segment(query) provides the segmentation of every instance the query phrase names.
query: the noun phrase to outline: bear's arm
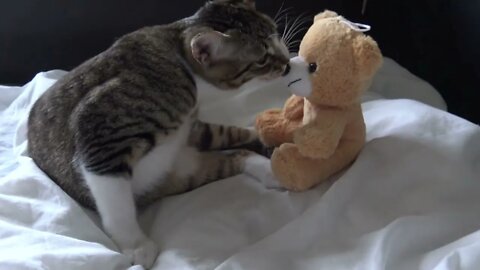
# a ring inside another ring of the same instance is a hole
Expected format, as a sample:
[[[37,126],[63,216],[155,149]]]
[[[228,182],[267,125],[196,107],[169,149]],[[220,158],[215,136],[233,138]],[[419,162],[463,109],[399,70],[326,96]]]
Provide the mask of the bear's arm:
[[[289,120],[300,120],[303,118],[304,100],[304,99],[305,98],[293,95],[285,102],[284,109],[284,117]]]
[[[304,156],[312,158],[329,158],[334,153],[343,134],[347,121],[343,114],[330,114],[322,115],[316,120],[296,130],[294,134],[294,143],[298,146],[300,153]]]

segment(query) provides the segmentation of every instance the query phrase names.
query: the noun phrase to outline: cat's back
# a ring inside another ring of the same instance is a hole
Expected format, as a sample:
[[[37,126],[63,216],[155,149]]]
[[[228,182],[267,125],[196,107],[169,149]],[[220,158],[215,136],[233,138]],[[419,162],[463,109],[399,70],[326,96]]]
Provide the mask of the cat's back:
[[[76,150],[74,137],[79,128],[89,129],[93,126],[101,124],[104,119],[94,116],[99,113],[103,114],[108,113],[114,114],[128,113],[128,107],[138,108],[145,105],[145,100],[150,100],[164,96],[169,97],[169,89],[179,84],[175,77],[182,76],[187,79],[184,96],[194,102],[193,86],[188,73],[176,60],[174,51],[175,43],[175,29],[167,27],[149,27],[127,34],[115,42],[109,49],[90,59],[71,71],[57,82],[36,101],[30,112],[28,123],[28,148],[29,154],[38,166],[68,193],[77,200],[89,207],[92,201],[90,195],[85,186],[74,182],[82,181],[80,174],[75,170],[74,159]],[[112,103],[115,99],[123,103],[120,107]],[[152,41],[152,33],[158,36]],[[92,108],[99,108],[97,113]],[[137,91],[130,91],[133,87]],[[175,98],[171,94],[169,99]],[[96,106],[87,106],[92,104]]]
[[[81,181],[79,174],[75,170],[72,165],[75,149],[73,140],[74,132],[69,126],[73,111],[90,92],[116,73],[115,69],[114,60],[109,58],[111,51],[107,50],[85,62],[68,73],[48,89],[34,104],[30,112],[28,122],[28,151],[31,158],[35,161],[36,165],[69,194],[77,200],[91,207],[91,195],[82,185],[78,185],[78,181]]]
[[[190,82],[194,79],[178,60],[181,56],[176,53],[178,34],[174,27],[164,26],[146,27],[126,35],[117,40],[110,48],[86,61],[72,70],[53,85],[39,98],[32,108],[30,118],[38,121],[32,121],[31,124],[42,123],[44,119],[55,120],[59,122],[65,121],[78,105],[87,98],[94,99],[101,94],[105,94],[106,85],[110,83],[121,83],[130,86],[144,89],[159,88],[158,94],[162,94],[162,90],[176,84],[175,78],[179,75]]]

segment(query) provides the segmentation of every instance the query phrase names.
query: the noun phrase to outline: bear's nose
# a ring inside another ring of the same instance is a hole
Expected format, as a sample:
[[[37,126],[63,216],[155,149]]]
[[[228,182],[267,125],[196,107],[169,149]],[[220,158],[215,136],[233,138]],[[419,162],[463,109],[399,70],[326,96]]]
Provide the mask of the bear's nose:
[[[286,76],[290,71],[291,68],[289,63],[288,62],[282,75],[282,76]]]

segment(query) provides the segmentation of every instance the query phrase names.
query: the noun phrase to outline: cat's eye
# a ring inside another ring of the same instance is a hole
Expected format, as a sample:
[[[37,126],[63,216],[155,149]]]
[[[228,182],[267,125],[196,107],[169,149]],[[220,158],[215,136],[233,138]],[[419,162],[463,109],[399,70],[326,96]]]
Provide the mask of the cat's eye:
[[[263,66],[267,63],[268,57],[266,54],[261,60],[257,61],[257,65],[262,66]]]
[[[317,69],[317,64],[315,63],[310,63],[308,67],[309,74],[310,73],[314,73]]]

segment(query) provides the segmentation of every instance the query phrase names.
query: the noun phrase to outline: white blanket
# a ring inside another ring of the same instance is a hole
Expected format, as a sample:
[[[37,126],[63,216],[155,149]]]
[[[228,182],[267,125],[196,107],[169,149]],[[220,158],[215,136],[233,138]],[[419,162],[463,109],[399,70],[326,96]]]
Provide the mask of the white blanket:
[[[387,58],[384,66],[376,78],[363,106],[368,132],[368,142],[355,163],[341,174],[329,189],[330,182],[302,194],[266,189],[254,179],[241,175],[205,186],[188,193],[167,198],[154,205],[141,215],[142,226],[160,245],[162,250],[153,269],[215,269],[219,270],[242,269],[268,270],[371,269],[480,269],[480,128],[474,124],[445,112],[445,103],[433,88]],[[129,268],[128,262],[98,225],[98,217],[82,209],[38,169],[25,154],[26,119],[29,108],[43,91],[65,73],[61,70],[39,74],[25,87],[0,87],[0,269],[104,270]],[[288,94],[285,89],[271,88],[219,95],[205,92],[202,97],[201,118],[215,122],[250,125],[256,112],[274,106],[281,106]]]

